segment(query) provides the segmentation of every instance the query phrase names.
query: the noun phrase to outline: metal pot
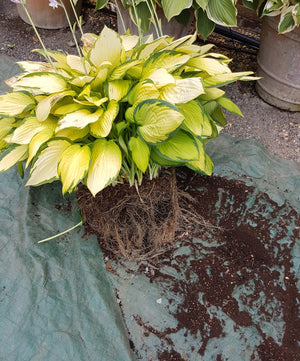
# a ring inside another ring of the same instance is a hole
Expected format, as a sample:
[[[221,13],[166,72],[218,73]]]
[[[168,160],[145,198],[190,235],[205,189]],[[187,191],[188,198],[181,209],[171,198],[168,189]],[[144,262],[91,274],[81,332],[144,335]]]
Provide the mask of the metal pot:
[[[258,66],[257,75],[263,78],[257,81],[256,88],[259,95],[268,103],[282,109],[292,111],[300,111],[300,28],[297,28],[290,32],[283,34],[278,34],[277,25],[278,27],[278,18],[270,17],[264,17],[262,24],[260,43],[260,48],[257,60]]]

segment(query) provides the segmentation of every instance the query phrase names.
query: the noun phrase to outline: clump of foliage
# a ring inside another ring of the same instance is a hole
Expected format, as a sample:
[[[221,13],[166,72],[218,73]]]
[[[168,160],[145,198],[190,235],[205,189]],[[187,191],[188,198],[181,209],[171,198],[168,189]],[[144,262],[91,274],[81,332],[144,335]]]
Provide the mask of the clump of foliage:
[[[205,144],[211,139],[216,137],[226,121],[222,108],[241,115],[237,106],[226,97],[221,87],[237,80],[249,80],[252,72],[232,73],[228,65],[231,60],[222,55],[210,52],[212,45],[199,46],[194,44],[195,34],[174,41],[169,35],[154,40],[150,37],[144,39],[128,34],[120,35],[106,26],[99,35],[85,33],[82,38],[83,46],[79,55],[71,55],[56,51],[36,50],[47,58],[48,62],[18,62],[23,72],[6,82],[12,87],[12,91],[0,97],[0,172],[6,171],[17,163],[22,174],[24,166],[31,168],[27,185],[35,186],[61,179],[63,193],[74,191],[80,182],[84,183],[94,196],[114,181],[141,184],[143,175],[147,174],[151,179],[157,175],[161,166],[186,166],[200,173],[212,174],[213,164],[205,150]]]

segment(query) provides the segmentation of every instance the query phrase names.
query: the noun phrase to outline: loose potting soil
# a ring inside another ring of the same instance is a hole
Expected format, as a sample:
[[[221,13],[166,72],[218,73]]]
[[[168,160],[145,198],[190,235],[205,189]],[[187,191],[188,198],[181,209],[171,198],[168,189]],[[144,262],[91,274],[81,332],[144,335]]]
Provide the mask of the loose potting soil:
[[[221,136],[208,144],[208,151],[215,164],[214,176],[210,178],[182,170],[177,171],[178,190],[189,193],[196,201],[193,205],[194,215],[207,219],[210,223],[202,227],[196,222],[183,222],[174,237],[174,247],[157,257],[137,263],[112,259],[102,253],[95,236],[86,236],[83,228],[40,245],[38,241],[71,227],[81,219],[74,195],[62,197],[59,182],[34,188],[24,188],[25,180],[21,180],[16,169],[0,175],[0,360],[7,361],[81,360],[126,361],[140,360],[239,361],[299,361],[299,338],[300,243],[299,239],[300,183],[300,170],[295,163],[271,157],[257,142]]]

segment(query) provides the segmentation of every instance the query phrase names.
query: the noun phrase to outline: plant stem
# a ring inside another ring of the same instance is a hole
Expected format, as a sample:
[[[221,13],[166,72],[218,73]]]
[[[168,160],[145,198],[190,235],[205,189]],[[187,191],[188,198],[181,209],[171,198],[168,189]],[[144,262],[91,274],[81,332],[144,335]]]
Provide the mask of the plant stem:
[[[82,31],[81,21],[78,17],[77,12],[74,5],[73,0],[70,0],[71,5],[76,21],[77,24],[81,33],[82,36],[83,34],[83,29]]]
[[[135,17],[137,22],[137,26],[139,35],[139,43],[142,44],[142,40],[143,36],[142,37],[141,21],[139,17],[138,16],[135,3],[135,0],[132,0],[132,3],[134,11]]]
[[[83,60],[76,36],[75,31],[70,21],[70,19],[67,11],[62,1],[63,0],[60,0],[60,4],[64,11],[68,22],[69,27],[73,37],[74,43],[75,43],[78,54],[81,60],[82,65],[86,76],[87,74],[88,76],[87,72],[84,60]],[[71,4],[72,2],[72,0],[71,0]],[[75,23],[76,25],[76,22]]]
[[[69,232],[82,225],[83,225],[83,221],[80,221],[78,224],[60,233],[45,239],[38,241],[38,243],[43,243],[45,242],[61,236]]]
[[[26,4],[22,3],[23,8],[30,22],[31,26],[32,26],[39,41],[44,51],[45,55],[45,56],[47,60],[53,68],[57,74],[57,70],[53,63],[45,46],[39,34],[38,30],[37,30],[27,9],[27,8]]]
[[[120,18],[122,25],[124,33],[126,33],[126,28],[123,17],[121,13],[120,9],[118,5],[117,0],[115,0],[115,5],[118,12],[118,14]]]
[[[151,19],[155,29],[157,36],[158,37],[162,36],[161,28],[160,24],[156,11],[155,6],[152,1],[153,0],[150,0],[151,6],[150,5],[148,1],[146,1],[148,7],[151,15]]]

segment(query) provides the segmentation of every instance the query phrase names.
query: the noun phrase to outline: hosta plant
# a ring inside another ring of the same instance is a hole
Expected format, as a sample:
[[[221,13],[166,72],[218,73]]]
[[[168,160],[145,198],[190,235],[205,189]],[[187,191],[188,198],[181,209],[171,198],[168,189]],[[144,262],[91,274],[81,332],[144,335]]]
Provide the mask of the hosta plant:
[[[121,35],[106,27],[99,35],[83,34],[82,56],[70,55],[55,51],[48,51],[46,56],[52,59],[52,63],[23,61],[18,63],[24,72],[7,81],[13,91],[0,96],[0,171],[5,172],[16,164],[21,172],[24,167],[30,169],[26,185],[35,186],[61,179],[63,193],[74,191],[80,182],[85,183],[94,196],[114,181],[122,182],[127,181],[131,184],[140,183],[145,172],[150,178],[156,175],[160,166],[186,166],[200,173],[212,174],[213,164],[205,150],[205,144],[217,135],[226,122],[222,108],[241,115],[237,106],[227,98],[221,87],[237,80],[248,80],[251,72],[232,73],[228,65],[230,61],[226,56],[210,52],[212,45],[199,46],[194,44],[195,36],[187,36],[176,41],[167,35],[155,40],[147,39],[143,44],[138,37],[129,34]],[[44,49],[38,51],[46,57]]]

